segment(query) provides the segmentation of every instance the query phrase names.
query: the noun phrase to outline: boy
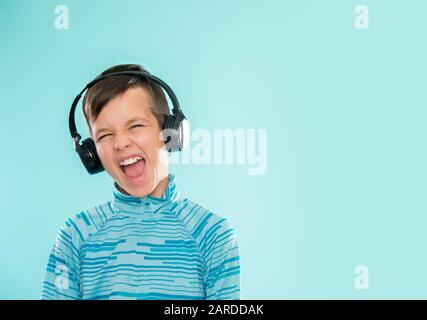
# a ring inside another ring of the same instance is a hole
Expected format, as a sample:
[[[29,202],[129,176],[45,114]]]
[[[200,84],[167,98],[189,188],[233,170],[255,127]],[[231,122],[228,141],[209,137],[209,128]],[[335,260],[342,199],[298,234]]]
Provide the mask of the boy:
[[[169,173],[165,142],[160,139],[164,121],[170,112],[164,93],[159,85],[144,78],[120,75],[108,77],[98,82],[88,90],[83,100],[83,111],[101,163],[114,182],[112,200],[80,213],[68,219],[58,232],[48,263],[41,298],[48,299],[240,299],[240,273],[239,250],[234,230],[226,219],[181,196],[178,190],[175,176]],[[120,71],[144,71],[140,65],[119,65],[108,69],[98,77]]]

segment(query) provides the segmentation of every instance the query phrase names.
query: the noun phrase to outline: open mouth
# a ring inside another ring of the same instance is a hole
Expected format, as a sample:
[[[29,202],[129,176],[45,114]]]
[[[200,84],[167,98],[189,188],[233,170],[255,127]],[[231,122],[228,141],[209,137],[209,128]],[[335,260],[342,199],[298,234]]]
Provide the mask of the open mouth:
[[[132,180],[142,177],[143,174],[145,170],[146,161],[145,158],[138,156],[130,158],[129,158],[125,160],[120,163],[120,167],[125,176],[129,179]]]

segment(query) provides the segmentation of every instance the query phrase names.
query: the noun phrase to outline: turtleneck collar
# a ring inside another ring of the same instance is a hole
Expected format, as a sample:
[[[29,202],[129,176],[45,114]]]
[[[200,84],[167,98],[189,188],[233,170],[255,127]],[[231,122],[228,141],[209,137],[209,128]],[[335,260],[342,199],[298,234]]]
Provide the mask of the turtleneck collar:
[[[177,189],[175,177],[173,174],[168,174],[169,181],[167,186],[163,194],[160,198],[149,195],[142,197],[136,197],[131,195],[125,194],[119,190],[118,186],[116,182],[114,182],[113,198],[112,205],[119,211],[129,212],[140,213],[152,212],[170,202],[176,202],[181,198],[180,194]]]

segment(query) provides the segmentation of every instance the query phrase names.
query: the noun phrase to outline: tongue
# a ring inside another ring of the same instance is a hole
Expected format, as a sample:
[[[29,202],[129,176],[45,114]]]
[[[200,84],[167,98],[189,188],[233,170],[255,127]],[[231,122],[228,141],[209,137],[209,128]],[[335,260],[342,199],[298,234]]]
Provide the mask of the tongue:
[[[124,166],[124,172],[129,176],[133,178],[135,178],[141,175],[143,172],[145,165],[145,160],[138,160],[138,161],[132,164]]]

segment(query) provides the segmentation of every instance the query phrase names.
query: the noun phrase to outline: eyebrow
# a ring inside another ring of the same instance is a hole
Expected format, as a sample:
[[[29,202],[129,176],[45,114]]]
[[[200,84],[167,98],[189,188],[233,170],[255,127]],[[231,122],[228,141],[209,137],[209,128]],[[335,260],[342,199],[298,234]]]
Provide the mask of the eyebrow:
[[[131,119],[126,122],[125,125],[127,125],[133,122],[141,120],[144,121],[148,122],[149,120],[145,118],[139,117],[135,117]],[[111,129],[106,128],[102,128],[98,130],[97,131],[96,135],[98,135],[103,132],[105,131],[109,131]]]

